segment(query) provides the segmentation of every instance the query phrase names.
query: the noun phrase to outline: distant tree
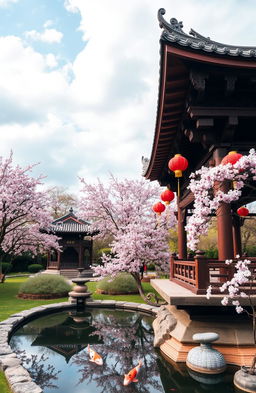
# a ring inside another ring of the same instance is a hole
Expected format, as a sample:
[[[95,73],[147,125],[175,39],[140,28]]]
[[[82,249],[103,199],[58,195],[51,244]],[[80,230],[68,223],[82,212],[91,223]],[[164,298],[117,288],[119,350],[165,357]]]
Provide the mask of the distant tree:
[[[71,207],[76,206],[78,203],[77,198],[72,194],[65,191],[67,190],[63,187],[55,187],[48,190],[49,195],[51,199],[51,211],[54,219],[55,219],[64,215],[68,213]]]
[[[38,191],[37,187],[42,184],[42,176],[34,178],[29,175],[34,165],[24,168],[13,165],[12,153],[9,158],[5,159],[0,156],[0,261],[4,253],[15,255],[19,255],[27,251],[35,255],[41,253],[44,249],[58,248],[57,237],[46,232],[49,228],[52,218],[49,212],[49,201],[47,193],[42,191]],[[44,232],[40,231],[44,228]]]
[[[101,258],[104,251],[105,250],[108,248],[109,248],[109,243],[110,245],[113,240],[113,238],[112,236],[108,237],[105,236],[104,238],[100,237],[98,237],[94,238],[93,243],[93,263],[99,264],[100,262],[101,264]]]
[[[112,236],[113,240],[110,245],[112,253],[102,257],[103,266],[96,267],[95,271],[101,275],[114,275],[120,272],[129,272],[134,278],[137,284],[140,294],[144,299],[149,301],[145,296],[140,279],[140,270],[146,264],[154,263],[159,270],[168,271],[169,262],[168,227],[174,225],[176,221],[174,214],[174,209],[172,205],[168,208],[168,213],[162,215],[162,219],[157,221],[151,206],[155,203],[161,192],[160,188],[151,184],[143,179],[139,180],[125,180],[121,181],[111,176],[108,185],[104,185],[98,180],[98,184],[90,185],[82,180],[84,186],[81,207],[81,212],[86,220],[93,221],[95,227],[99,229],[101,237],[108,236]]]
[[[245,218],[244,223],[241,229],[242,240],[242,244],[243,252],[245,252],[247,251],[249,246],[255,246],[256,242],[256,232],[255,221],[255,217],[247,219],[246,220]]]

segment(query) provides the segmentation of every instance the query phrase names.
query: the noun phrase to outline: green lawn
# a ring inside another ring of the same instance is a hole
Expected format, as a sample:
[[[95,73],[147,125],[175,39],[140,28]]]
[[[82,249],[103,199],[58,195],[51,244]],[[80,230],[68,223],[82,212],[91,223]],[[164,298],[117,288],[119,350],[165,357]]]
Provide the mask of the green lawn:
[[[48,300],[30,300],[20,299],[16,297],[19,287],[28,277],[16,277],[14,278],[7,278],[3,284],[0,284],[0,321],[7,319],[11,315],[26,309],[29,309],[40,305],[59,302],[67,301],[67,298],[54,299]],[[96,282],[87,283],[88,290],[93,293],[92,297],[96,300],[109,300],[111,299],[123,301],[128,301],[140,303],[144,303],[143,299],[138,295],[107,295],[95,294]],[[149,283],[144,282],[143,285],[145,292],[155,292]]]
[[[54,303],[58,302],[62,302],[67,300],[67,298],[56,299],[52,300],[28,300],[20,299],[16,297],[19,287],[28,277],[16,277],[14,278],[7,278],[4,283],[0,284],[0,321],[7,319],[11,315],[26,309],[28,309],[44,304]]]

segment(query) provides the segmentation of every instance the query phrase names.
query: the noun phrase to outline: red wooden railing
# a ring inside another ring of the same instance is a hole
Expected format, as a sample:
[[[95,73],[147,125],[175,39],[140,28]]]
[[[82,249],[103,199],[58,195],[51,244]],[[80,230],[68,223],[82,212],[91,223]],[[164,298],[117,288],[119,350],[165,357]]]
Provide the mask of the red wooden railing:
[[[219,288],[224,282],[231,279],[236,269],[235,268],[236,261],[229,265],[222,261],[207,258],[198,254],[193,260],[187,260],[187,261],[171,258],[170,269],[170,280],[181,286],[190,290],[196,294],[205,294],[208,287],[210,284],[212,287],[212,293],[220,293]],[[256,293],[256,280],[254,280],[243,287],[244,291],[252,293]],[[256,257],[251,258],[247,258],[251,261],[250,269],[255,276],[256,270]]]
[[[47,268],[50,269],[57,269],[58,267],[58,261],[49,261],[48,264]]]

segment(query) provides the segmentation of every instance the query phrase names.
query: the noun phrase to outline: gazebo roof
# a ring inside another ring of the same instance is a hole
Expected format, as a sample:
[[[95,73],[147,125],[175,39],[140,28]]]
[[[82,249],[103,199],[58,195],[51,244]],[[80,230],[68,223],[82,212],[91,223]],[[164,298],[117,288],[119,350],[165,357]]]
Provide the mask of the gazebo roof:
[[[211,156],[212,149],[220,142],[216,141],[211,142],[210,138],[204,143],[195,143],[195,139],[192,134],[202,135],[202,130],[207,130],[207,137],[211,135],[231,146],[235,150],[241,150],[241,138],[237,138],[232,141],[226,135],[221,139],[221,131],[224,135],[225,121],[228,129],[233,127],[232,121],[238,119],[239,125],[247,121],[251,124],[244,126],[245,131],[239,131],[239,136],[243,135],[245,143],[250,139],[246,131],[252,129],[256,120],[255,109],[256,105],[255,94],[256,86],[253,81],[255,77],[256,67],[256,47],[238,46],[223,44],[203,36],[192,30],[187,35],[182,29],[183,25],[174,18],[167,22],[163,17],[165,10],[161,8],[158,12],[158,18],[160,26],[163,30],[161,35],[159,91],[154,139],[150,159],[142,157],[143,171],[143,176],[151,181],[158,180],[161,185],[170,184],[173,190],[176,186],[176,182],[168,172],[168,161],[175,153],[182,153],[189,161],[189,169],[184,177],[188,179],[189,171],[194,171],[207,163]],[[248,149],[249,143],[244,144],[243,155]],[[216,90],[224,91],[217,96]],[[220,97],[226,99],[225,103],[221,102]],[[219,79],[215,81],[214,76]]]
[[[234,57],[240,56],[247,57],[256,57],[256,47],[242,46],[225,44],[217,42],[212,40],[208,37],[205,37],[192,29],[190,31],[187,35],[182,29],[183,25],[182,22],[178,22],[176,18],[171,18],[170,23],[167,22],[163,17],[165,11],[162,7],[158,12],[158,16],[160,27],[164,29],[162,33],[161,39],[170,42],[175,43],[184,47],[189,47],[196,50],[201,50],[210,53],[215,53],[221,55],[228,55]]]
[[[90,223],[84,220],[79,218],[73,213],[72,207],[69,211],[69,213],[53,221],[51,225],[51,230],[55,233],[79,233],[91,235],[95,235],[97,233],[90,228]]]

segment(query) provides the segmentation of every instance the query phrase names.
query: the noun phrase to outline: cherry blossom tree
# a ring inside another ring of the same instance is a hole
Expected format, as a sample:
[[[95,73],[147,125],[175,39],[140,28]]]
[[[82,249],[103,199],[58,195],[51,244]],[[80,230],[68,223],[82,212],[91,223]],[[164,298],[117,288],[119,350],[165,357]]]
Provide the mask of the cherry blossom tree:
[[[38,186],[42,184],[42,176],[35,178],[30,175],[33,165],[26,168],[13,165],[12,153],[9,158],[5,159],[0,156],[0,261],[4,254],[18,255],[28,251],[35,255],[47,249],[54,248],[59,248],[56,236],[47,232],[53,219],[49,213],[50,205],[50,201],[46,192],[38,191]]]
[[[196,250],[199,240],[200,235],[204,235],[207,234],[208,229],[211,216],[212,213],[216,212],[221,203],[230,203],[239,199],[242,193],[242,189],[246,186],[253,187],[250,182],[256,180],[256,153],[254,149],[251,149],[248,155],[243,156],[234,164],[219,165],[211,168],[203,167],[191,175],[191,180],[188,188],[193,192],[195,198],[193,214],[190,218],[186,227],[188,243],[188,247],[192,250]],[[216,186],[225,181],[235,184],[235,187],[230,187],[229,191],[226,193]]]
[[[109,275],[113,276],[120,272],[129,272],[134,278],[137,284],[141,296],[146,300],[141,283],[140,276],[140,270],[145,264],[154,263],[159,270],[167,271],[169,266],[168,228],[176,224],[176,219],[174,213],[174,204],[169,205],[166,213],[157,220],[155,214],[152,210],[152,206],[159,197],[161,192],[159,187],[153,185],[143,179],[139,180],[127,180],[119,181],[112,175],[109,182],[106,186],[99,179],[97,184],[92,185],[88,184],[82,178],[83,188],[83,194],[81,206],[81,213],[85,219],[93,222],[93,224],[100,232],[98,236],[112,236],[113,240],[110,245],[112,249],[111,255],[103,255],[102,259],[103,265],[95,268],[95,272],[103,276]]]

